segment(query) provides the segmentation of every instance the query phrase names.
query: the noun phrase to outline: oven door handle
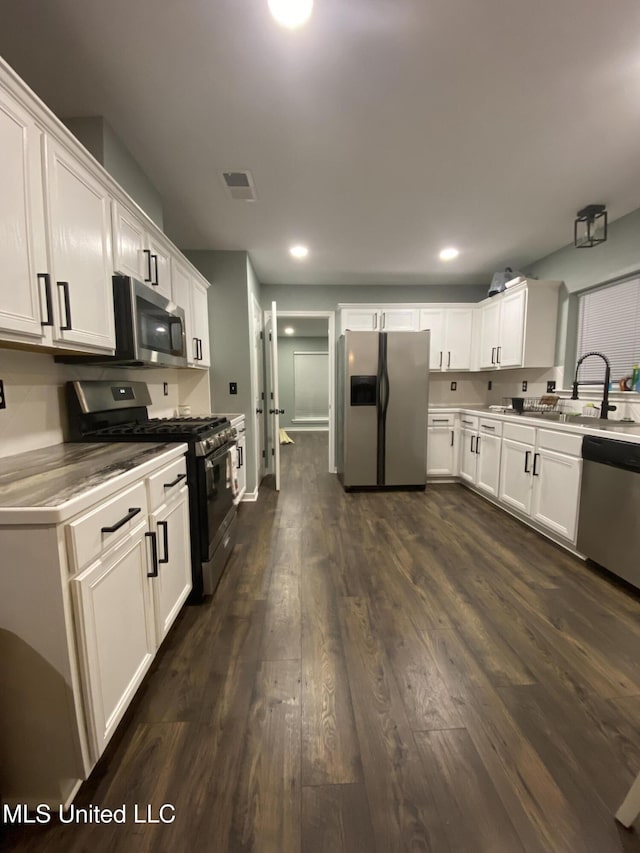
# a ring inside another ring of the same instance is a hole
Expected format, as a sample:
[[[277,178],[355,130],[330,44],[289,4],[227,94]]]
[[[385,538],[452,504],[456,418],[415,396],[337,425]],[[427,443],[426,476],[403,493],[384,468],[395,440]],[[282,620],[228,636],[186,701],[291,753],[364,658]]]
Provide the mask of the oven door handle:
[[[205,458],[205,466],[207,469],[211,469],[215,463],[224,458],[224,456],[230,452],[233,446],[234,445],[228,445],[223,448],[218,449],[213,453],[206,457]]]

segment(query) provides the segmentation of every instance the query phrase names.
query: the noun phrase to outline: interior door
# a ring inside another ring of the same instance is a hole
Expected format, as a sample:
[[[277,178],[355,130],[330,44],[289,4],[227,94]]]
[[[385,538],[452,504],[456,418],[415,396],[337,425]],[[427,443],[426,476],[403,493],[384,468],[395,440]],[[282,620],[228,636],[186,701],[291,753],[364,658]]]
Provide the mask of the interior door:
[[[271,309],[271,315],[266,324],[265,331],[267,357],[268,397],[269,413],[268,445],[267,452],[271,457],[275,479],[275,490],[280,491],[280,451],[279,436],[280,426],[279,417],[280,413],[279,404],[278,369],[277,328],[277,306],[274,300]]]
[[[262,310],[252,294],[252,335],[254,355],[252,366],[252,392],[255,416],[254,425],[254,442],[256,465],[256,487],[258,487],[266,472],[267,465],[265,447],[265,394],[263,330]]]

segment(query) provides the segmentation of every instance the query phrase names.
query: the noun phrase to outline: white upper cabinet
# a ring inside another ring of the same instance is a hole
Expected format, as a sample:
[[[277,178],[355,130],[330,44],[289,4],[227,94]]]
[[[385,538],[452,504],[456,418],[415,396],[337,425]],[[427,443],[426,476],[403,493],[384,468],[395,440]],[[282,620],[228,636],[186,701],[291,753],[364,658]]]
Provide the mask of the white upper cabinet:
[[[172,273],[174,302],[185,310],[187,353],[189,366],[210,367],[210,343],[209,338],[207,285],[203,283],[191,273],[185,265],[174,259]]]
[[[341,334],[348,330],[357,331],[415,331],[419,329],[419,309],[413,306],[399,307],[372,306],[364,305],[362,306],[342,308],[341,312]]]
[[[480,303],[478,314],[479,323],[478,368],[551,367],[555,360],[555,345],[558,303],[559,282],[529,280]]]
[[[54,330],[54,339],[70,346],[77,345],[81,349],[114,350],[115,342],[112,284],[111,227],[111,199],[107,190],[65,147],[52,137],[45,139],[46,149],[45,196],[47,202],[51,284],[60,319]]]
[[[418,331],[419,311],[408,306],[407,308],[385,308],[378,311],[380,331]]]
[[[7,92],[0,86],[0,149],[3,155],[0,165],[0,271],[0,334],[11,339],[39,342],[51,337],[50,326],[44,324],[51,322],[51,294],[46,255],[42,195],[41,133],[30,114]]]
[[[419,328],[424,330],[429,329],[431,333],[430,346],[430,370],[470,370],[472,366],[472,338],[474,310],[470,307],[458,308],[420,309]]]
[[[151,233],[139,217],[124,205],[113,202],[114,271],[123,275],[127,275],[145,283],[168,299],[172,299],[171,260],[171,253],[158,236]]]
[[[346,330],[358,331],[374,331],[378,330],[378,310],[375,308],[364,307],[356,309],[343,309],[341,312],[341,330],[343,334]]]

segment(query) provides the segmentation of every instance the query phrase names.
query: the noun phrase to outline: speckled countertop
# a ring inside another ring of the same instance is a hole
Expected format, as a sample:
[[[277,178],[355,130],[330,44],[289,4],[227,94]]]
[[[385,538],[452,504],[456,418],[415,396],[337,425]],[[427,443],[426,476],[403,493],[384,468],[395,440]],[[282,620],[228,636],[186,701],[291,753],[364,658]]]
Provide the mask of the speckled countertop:
[[[29,511],[37,516],[30,521],[58,520],[82,509],[87,500],[98,500],[106,494],[128,485],[139,476],[144,476],[148,470],[185,452],[186,444],[124,442],[120,443],[65,443],[0,459],[0,523],[17,523],[12,517],[14,511]]]

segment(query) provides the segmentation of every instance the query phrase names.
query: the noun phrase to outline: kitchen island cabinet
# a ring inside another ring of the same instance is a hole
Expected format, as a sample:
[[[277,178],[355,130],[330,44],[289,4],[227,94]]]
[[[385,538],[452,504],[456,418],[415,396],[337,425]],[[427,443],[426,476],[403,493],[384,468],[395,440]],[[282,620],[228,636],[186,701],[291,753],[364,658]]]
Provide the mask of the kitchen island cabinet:
[[[8,803],[68,805],[106,746],[153,659],[158,646],[191,588],[186,488],[176,472],[186,472],[185,445],[124,444],[64,445],[0,460],[0,548],[4,557],[0,571],[0,694],[11,699],[0,704],[0,744],[3,798]],[[161,505],[153,500],[159,486],[166,494]],[[161,523],[167,522],[167,538],[163,533]]]

